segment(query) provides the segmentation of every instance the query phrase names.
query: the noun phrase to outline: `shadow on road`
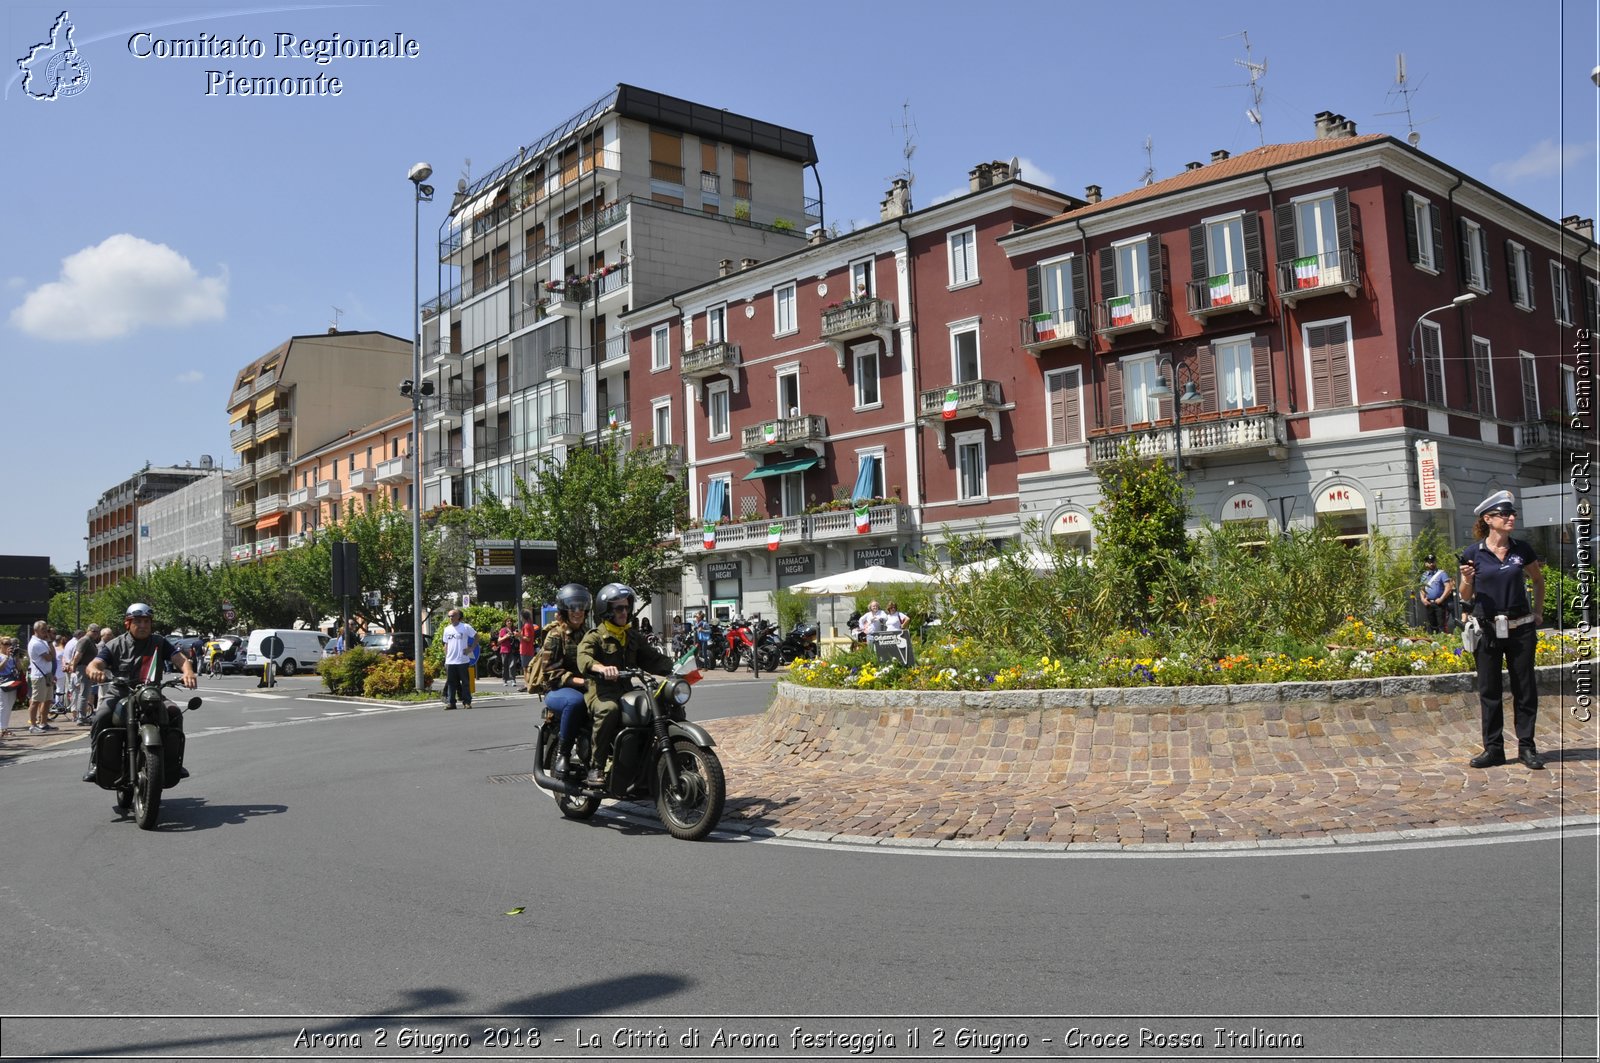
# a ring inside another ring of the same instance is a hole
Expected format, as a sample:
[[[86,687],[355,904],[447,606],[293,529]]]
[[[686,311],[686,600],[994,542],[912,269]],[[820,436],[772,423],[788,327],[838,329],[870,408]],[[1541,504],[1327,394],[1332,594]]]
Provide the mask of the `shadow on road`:
[[[157,830],[165,832],[188,832],[212,829],[224,826],[242,824],[253,818],[284,813],[288,806],[279,804],[233,805],[209,804],[204,797],[176,797],[164,796]]]

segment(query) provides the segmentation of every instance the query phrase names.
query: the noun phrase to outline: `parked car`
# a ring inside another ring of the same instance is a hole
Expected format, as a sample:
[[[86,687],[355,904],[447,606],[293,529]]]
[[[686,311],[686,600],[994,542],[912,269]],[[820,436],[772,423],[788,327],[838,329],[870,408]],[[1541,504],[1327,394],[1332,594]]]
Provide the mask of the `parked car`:
[[[325,654],[325,648],[329,640],[328,636],[314,630],[288,629],[256,629],[251,631],[247,642],[244,666],[247,671],[260,671],[269,659],[263,652],[263,645],[268,638],[275,637],[279,642],[279,652],[271,658],[279,675],[292,676],[303,670],[312,671]]]
[[[368,634],[361,639],[362,648],[387,655],[403,657],[415,660],[415,636],[413,632],[390,632]],[[424,649],[429,644],[428,637],[424,635]]]

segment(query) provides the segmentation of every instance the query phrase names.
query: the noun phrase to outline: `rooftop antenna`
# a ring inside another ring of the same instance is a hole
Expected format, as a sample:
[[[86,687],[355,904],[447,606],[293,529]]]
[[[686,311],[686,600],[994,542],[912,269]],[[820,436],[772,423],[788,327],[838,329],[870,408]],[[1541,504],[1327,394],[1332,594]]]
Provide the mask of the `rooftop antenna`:
[[[1394,86],[1388,91],[1387,98],[1392,100],[1398,95],[1403,102],[1403,107],[1398,110],[1377,113],[1381,115],[1394,115],[1405,114],[1407,121],[1408,131],[1407,142],[1414,148],[1418,146],[1421,138],[1417,127],[1434,119],[1426,119],[1419,122],[1414,120],[1411,104],[1411,96],[1420,90],[1422,82],[1414,86],[1409,85],[1404,54],[1399,52],[1396,57],[1396,80]]]
[[[1153,164],[1153,141],[1151,137],[1146,136],[1143,147],[1147,158],[1147,165],[1140,179],[1141,185],[1148,186],[1152,184],[1155,171]]]
[[[902,151],[904,162],[902,170],[894,176],[898,179],[903,178],[907,185],[907,199],[906,208],[909,212],[912,208],[910,193],[915,181],[912,160],[916,149],[915,136],[917,129],[909,108],[909,99],[902,103],[902,120],[898,124],[891,122],[891,129],[898,129],[902,135],[903,144]]]
[[[1245,114],[1247,120],[1256,127],[1259,145],[1264,146],[1263,104],[1264,92],[1261,81],[1267,71],[1268,64],[1265,58],[1259,63],[1255,62],[1248,36],[1248,30],[1223,38],[1242,37],[1246,55],[1244,59],[1235,59],[1234,63],[1248,72],[1250,80],[1246,83],[1233,85],[1228,87],[1247,87],[1251,90],[1252,104]]]
[[[336,332],[338,329],[343,312],[341,308],[333,305],[333,319],[331,323],[331,328]]]

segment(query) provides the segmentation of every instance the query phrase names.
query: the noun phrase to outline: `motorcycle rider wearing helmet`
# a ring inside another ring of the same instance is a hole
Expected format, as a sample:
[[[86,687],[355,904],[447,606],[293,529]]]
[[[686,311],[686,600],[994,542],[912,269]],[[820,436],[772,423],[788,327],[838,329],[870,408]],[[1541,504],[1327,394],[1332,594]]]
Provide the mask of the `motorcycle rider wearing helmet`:
[[[667,655],[654,648],[631,624],[636,602],[635,591],[627,584],[611,583],[604,586],[597,597],[597,626],[582,639],[577,652],[578,671],[592,680],[583,694],[592,718],[593,736],[592,749],[593,763],[584,784],[591,786],[604,785],[606,762],[620,723],[618,713],[620,696],[628,688],[617,680],[619,668],[635,668],[662,675],[671,673],[675,662]]]
[[[145,603],[132,603],[125,611],[124,634],[104,641],[85,671],[87,682],[104,683],[119,678],[131,684],[160,681],[164,666],[176,664],[182,669],[182,685],[189,689],[197,687],[197,678],[192,660],[174,647],[165,637],[153,634],[153,609]],[[96,768],[94,761],[99,736],[110,721],[119,698],[103,696],[91,722],[89,746],[91,753],[90,767],[83,777],[86,782],[95,782]],[[168,725],[182,729],[182,715],[173,711],[169,701]],[[188,769],[180,768],[180,778],[189,776]]]
[[[556,592],[557,618],[546,630],[541,650],[544,659],[545,703],[547,709],[560,714],[558,756],[552,767],[552,773],[558,777],[567,773],[579,722],[583,716],[584,696],[591,682],[579,672],[577,660],[578,644],[585,633],[593,596],[582,584],[569,583]]]

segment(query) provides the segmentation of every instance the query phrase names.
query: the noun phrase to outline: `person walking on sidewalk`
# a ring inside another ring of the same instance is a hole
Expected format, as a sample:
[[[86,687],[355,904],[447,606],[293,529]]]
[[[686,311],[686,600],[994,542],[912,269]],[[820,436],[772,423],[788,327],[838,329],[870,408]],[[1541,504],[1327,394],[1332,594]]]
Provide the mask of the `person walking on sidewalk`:
[[[444,692],[447,710],[456,710],[458,697],[467,709],[472,707],[472,690],[469,672],[474,656],[476,631],[464,621],[462,611],[458,608],[453,608],[447,613],[449,622],[442,634],[446,656],[446,682]]]
[[[39,734],[56,730],[49,722],[49,714],[55,693],[55,654],[50,640],[51,630],[46,620],[35,621],[27,649],[29,665],[29,734]]]
[[[1502,660],[1510,681],[1519,761],[1531,770],[1543,770],[1544,762],[1536,747],[1534,737],[1538,698],[1534,672],[1538,619],[1543,616],[1545,581],[1542,562],[1531,544],[1512,536],[1518,513],[1510,491],[1499,491],[1485,499],[1475,510],[1474,537],[1480,540],[1468,546],[1460,557],[1461,603],[1477,620],[1482,630],[1474,653],[1484,750],[1469,761],[1472,768],[1485,768],[1506,763],[1503,731]],[[1531,606],[1527,587],[1531,581],[1533,592]]]
[[[512,621],[509,617],[502,625],[497,634],[497,649],[500,657],[503,685],[509,687],[514,683],[519,670],[519,643],[517,635],[511,625]]]

